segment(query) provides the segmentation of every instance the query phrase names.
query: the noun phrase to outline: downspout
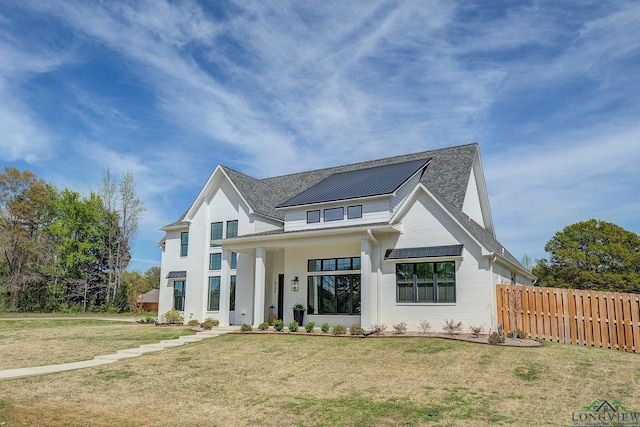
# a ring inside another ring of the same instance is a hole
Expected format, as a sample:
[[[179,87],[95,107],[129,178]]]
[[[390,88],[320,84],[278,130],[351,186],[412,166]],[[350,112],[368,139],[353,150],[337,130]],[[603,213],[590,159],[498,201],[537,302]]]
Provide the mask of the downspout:
[[[376,271],[376,294],[377,298],[376,305],[376,324],[380,324],[380,314],[381,284],[381,265],[382,261],[381,256],[381,247],[378,241],[372,233],[371,229],[367,229],[367,233],[370,240],[372,240],[377,248],[378,254],[377,253],[378,261]]]

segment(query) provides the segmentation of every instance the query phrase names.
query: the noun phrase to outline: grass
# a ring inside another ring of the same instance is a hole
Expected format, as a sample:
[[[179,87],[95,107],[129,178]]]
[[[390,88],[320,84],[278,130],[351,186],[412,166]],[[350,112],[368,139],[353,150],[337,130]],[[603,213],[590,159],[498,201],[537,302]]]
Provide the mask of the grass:
[[[91,319],[0,320],[0,369],[9,369],[72,362],[90,359],[97,355],[113,353],[121,349],[136,347],[142,344],[157,342],[164,339],[171,339],[194,333],[187,327],[160,328],[153,325],[142,325],[119,321]]]
[[[23,425],[170,426],[174,425],[337,426],[416,426],[571,425],[572,413],[581,411],[596,399],[617,400],[629,410],[640,410],[640,356],[611,350],[548,343],[538,348],[510,348],[431,338],[401,338],[357,339],[279,335],[237,335],[224,336],[105,366],[45,376],[0,382],[0,425]]]

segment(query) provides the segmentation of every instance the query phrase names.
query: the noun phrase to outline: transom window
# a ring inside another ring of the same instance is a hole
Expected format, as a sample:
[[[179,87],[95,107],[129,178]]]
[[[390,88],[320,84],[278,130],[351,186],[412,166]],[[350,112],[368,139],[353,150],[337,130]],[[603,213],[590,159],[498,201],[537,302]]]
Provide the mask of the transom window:
[[[325,209],[324,212],[324,221],[331,221],[342,220],[344,217],[344,209],[343,207],[339,207],[337,208]]]
[[[455,261],[446,261],[444,262],[432,262],[396,264],[397,302],[413,302],[452,303],[456,301],[455,290]]]
[[[185,284],[187,283],[183,280],[173,281],[174,289],[174,301],[173,308],[179,311],[184,311],[185,299],[185,293],[186,289]]]
[[[180,256],[185,258],[188,254],[188,232],[182,232],[181,235],[181,243]]]
[[[347,257],[345,258],[314,259],[308,260],[308,272],[330,271],[343,270],[360,270],[361,262],[360,257]]]

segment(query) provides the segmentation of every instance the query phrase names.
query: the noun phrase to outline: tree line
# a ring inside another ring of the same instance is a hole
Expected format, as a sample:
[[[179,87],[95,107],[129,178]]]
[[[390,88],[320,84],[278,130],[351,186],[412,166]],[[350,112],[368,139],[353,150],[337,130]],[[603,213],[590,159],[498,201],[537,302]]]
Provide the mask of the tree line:
[[[128,310],[132,291],[143,292],[159,285],[159,267],[154,267],[143,274],[127,271],[131,258],[131,242],[138,233],[139,221],[144,210],[143,203],[136,194],[134,176],[130,171],[117,180],[107,168],[102,175],[100,190],[85,196],[68,188],[60,190],[29,172],[6,166],[0,176],[0,310],[44,312],[75,310]]]
[[[530,271],[539,278],[535,286],[541,286],[615,292],[640,293],[640,236],[617,225],[601,220],[591,219],[570,225],[555,234],[545,245],[545,251],[550,254],[549,259],[538,259]],[[525,266],[530,266],[530,260],[526,255],[522,260]]]

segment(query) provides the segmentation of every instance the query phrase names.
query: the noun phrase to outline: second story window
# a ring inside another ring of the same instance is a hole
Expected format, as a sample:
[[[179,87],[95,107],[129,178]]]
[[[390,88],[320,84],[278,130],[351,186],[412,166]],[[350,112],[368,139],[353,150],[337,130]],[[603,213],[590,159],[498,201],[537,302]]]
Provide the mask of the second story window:
[[[188,232],[182,232],[181,235],[181,243],[180,256],[185,258],[188,254]]]
[[[339,208],[325,209],[324,212],[324,218],[325,222],[328,221],[342,220],[344,217],[344,208],[342,207],[337,207]]]
[[[227,221],[227,225],[226,238],[230,238],[237,237],[238,235],[238,222],[239,221],[236,220],[232,221]]]
[[[212,241],[217,240],[221,240],[223,237],[223,222],[213,222],[215,223],[211,223],[211,239]],[[209,245],[212,247],[216,247],[220,246],[220,244],[216,244],[212,243]]]
[[[307,211],[307,223],[316,223],[320,222],[320,210],[314,210],[310,211]]]
[[[232,269],[237,269],[237,254],[236,252],[232,252],[231,254],[230,267]]]
[[[349,206],[347,209],[347,218],[349,219],[362,218],[362,205],[356,205],[354,206]]]

